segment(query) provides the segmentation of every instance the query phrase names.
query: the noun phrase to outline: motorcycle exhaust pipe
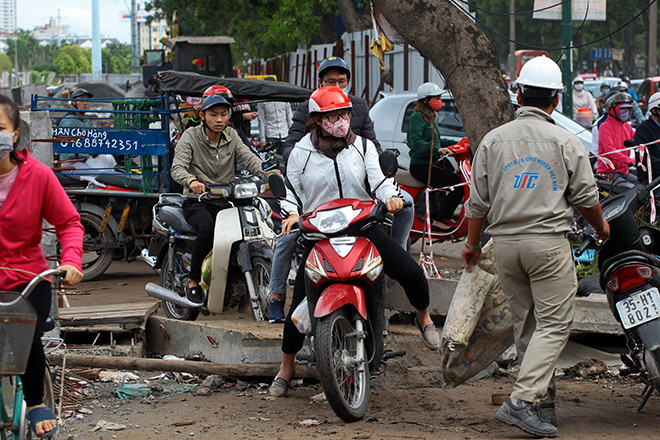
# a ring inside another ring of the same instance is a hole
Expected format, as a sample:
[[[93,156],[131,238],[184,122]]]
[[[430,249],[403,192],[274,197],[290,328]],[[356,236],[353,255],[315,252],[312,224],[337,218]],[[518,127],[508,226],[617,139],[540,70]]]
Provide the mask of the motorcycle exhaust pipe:
[[[148,295],[161,300],[167,301],[182,307],[194,309],[199,307],[189,302],[185,296],[181,296],[175,292],[171,290],[150,282],[145,286],[145,290]]]

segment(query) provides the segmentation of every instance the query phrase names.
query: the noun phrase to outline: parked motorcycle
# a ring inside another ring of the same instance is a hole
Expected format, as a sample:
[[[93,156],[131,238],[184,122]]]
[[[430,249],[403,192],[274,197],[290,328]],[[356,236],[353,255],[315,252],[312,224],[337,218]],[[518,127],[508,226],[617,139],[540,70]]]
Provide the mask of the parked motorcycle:
[[[578,257],[589,248],[599,249],[600,286],[604,289],[612,313],[623,328],[630,354],[622,356],[622,360],[628,367],[638,370],[645,385],[644,397],[638,410],[642,409],[655,389],[660,391],[660,262],[656,255],[660,254],[660,230],[652,226],[638,226],[638,215],[649,203],[651,192],[660,185],[660,177],[649,183],[637,185],[625,193],[605,200],[602,204],[603,217],[610,223],[610,238],[601,244],[596,239],[591,228],[584,230],[584,242],[575,252]]]
[[[195,229],[185,221],[182,206],[185,198],[179,194],[161,194],[153,210],[153,228],[161,238],[153,242],[148,254],[157,258],[154,268],[160,269],[160,286],[150,282],[145,288],[148,295],[162,300],[164,312],[168,317],[181,320],[195,320],[200,311],[205,314],[222,312],[225,307],[232,307],[244,303],[248,304],[254,320],[263,320],[267,318],[268,289],[272,264],[274,235],[269,217],[270,210],[267,204],[256,196],[264,190],[265,181],[250,177],[240,177],[225,185],[208,185],[205,193],[199,196],[199,200],[218,198],[226,200],[232,206],[217,213],[213,249],[205,259],[202,268],[202,279],[200,284],[204,290],[204,305],[199,307],[188,302],[185,294],[190,268],[192,247],[196,234]]]
[[[313,211],[302,215],[299,222],[300,229],[305,239],[317,241],[305,262],[305,286],[308,298],[318,298],[313,313],[314,323],[312,347],[315,365],[327,398],[334,412],[343,420],[349,422],[361,419],[365,415],[370,393],[370,370],[378,369],[384,359],[404,353],[385,353],[383,340],[385,327],[383,262],[375,246],[367,239],[359,235],[361,230],[386,220],[387,208],[383,202],[352,199],[337,199],[322,204]],[[397,168],[395,155],[382,154],[381,165],[385,175],[393,176]],[[275,176],[271,176],[271,189],[280,199],[285,197],[286,191],[282,180]],[[388,168],[383,165],[383,156],[394,158],[394,165]]]
[[[458,240],[466,236],[468,223],[465,213],[464,205],[470,197],[470,191],[469,184],[471,179],[470,147],[466,136],[456,144],[448,147],[453,153],[453,157],[457,162],[460,173],[462,186],[464,193],[463,204],[458,219],[452,224],[450,229],[446,230],[442,230],[432,229],[431,236],[434,240],[442,241],[449,240]],[[396,174],[396,178],[400,188],[404,190],[410,194],[415,202],[415,212],[416,212],[410,234],[411,241],[413,242],[425,236],[429,236],[426,226],[426,196],[425,192],[426,188],[426,183],[418,181],[406,170],[400,169]],[[443,191],[451,191],[451,189],[440,190]]]

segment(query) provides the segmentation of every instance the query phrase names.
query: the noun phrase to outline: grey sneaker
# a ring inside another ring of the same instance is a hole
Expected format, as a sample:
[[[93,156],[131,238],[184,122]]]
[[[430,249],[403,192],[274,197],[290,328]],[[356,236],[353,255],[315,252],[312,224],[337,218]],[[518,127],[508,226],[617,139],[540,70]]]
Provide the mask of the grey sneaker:
[[[515,405],[509,396],[496,413],[496,418],[501,421],[510,425],[515,426],[527,433],[540,437],[548,437],[553,438],[557,436],[557,428],[551,424],[541,420],[537,412],[537,405],[527,402],[522,401],[521,405]]]
[[[544,422],[549,423],[556,427],[557,425],[557,419],[555,409],[555,402],[542,402],[537,405],[537,413],[540,420]]]
[[[288,395],[289,387],[289,383],[284,379],[280,377],[276,377],[271,385],[268,390],[268,395],[275,397],[284,397]]]
[[[440,338],[438,334],[437,330],[434,324],[430,324],[422,328],[417,317],[416,316],[414,321],[416,326],[421,332],[423,341],[427,347],[431,349],[436,350],[440,348]]]

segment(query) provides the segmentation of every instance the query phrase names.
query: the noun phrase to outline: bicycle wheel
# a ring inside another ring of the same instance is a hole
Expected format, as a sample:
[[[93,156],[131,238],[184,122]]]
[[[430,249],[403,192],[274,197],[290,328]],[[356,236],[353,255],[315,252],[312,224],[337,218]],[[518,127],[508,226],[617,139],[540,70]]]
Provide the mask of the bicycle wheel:
[[[0,409],[0,419],[6,423],[12,423],[13,429],[8,429],[2,432],[3,435],[12,440],[27,440],[31,438],[29,428],[26,417],[26,405],[21,395],[18,399],[16,395],[17,389],[17,376],[3,376],[0,381],[2,405]],[[13,422],[18,420],[18,424]]]

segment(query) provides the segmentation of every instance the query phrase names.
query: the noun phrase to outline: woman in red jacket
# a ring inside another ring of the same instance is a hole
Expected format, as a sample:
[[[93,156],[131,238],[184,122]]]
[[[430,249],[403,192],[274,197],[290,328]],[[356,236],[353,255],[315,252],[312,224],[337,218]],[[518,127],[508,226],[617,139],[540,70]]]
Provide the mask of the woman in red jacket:
[[[83,277],[81,269],[83,230],[78,213],[52,171],[45,165],[39,162],[26,150],[22,151],[18,148],[19,130],[19,112],[15,102],[0,94],[0,269],[0,291],[22,291],[34,275],[49,268],[40,245],[44,219],[54,226],[61,246],[61,265],[57,268],[66,271],[65,283],[72,285],[78,283]],[[46,367],[41,338],[44,323],[50,313],[51,290],[49,281],[40,282],[28,299],[37,313],[37,324],[26,370],[22,378],[28,418],[37,437],[50,438],[57,429],[57,422],[54,412],[43,404],[43,379]]]

